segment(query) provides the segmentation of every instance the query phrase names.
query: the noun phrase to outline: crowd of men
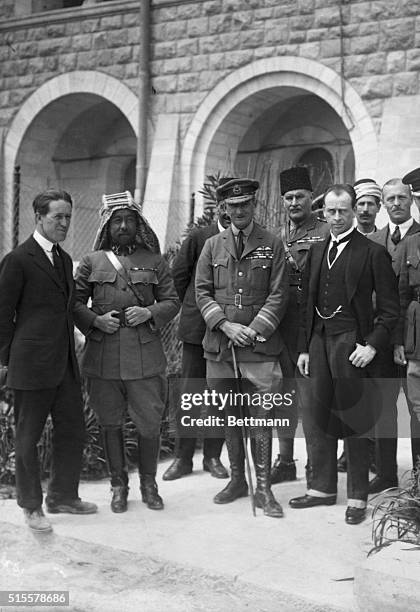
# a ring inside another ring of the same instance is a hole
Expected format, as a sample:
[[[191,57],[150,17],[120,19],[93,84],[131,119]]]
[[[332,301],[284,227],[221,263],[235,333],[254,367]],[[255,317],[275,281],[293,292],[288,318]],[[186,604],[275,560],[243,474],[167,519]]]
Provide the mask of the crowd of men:
[[[285,219],[280,228],[263,228],[256,220],[259,182],[253,179],[228,177],[221,179],[216,191],[218,205],[216,222],[207,227],[193,230],[184,241],[171,270],[161,254],[157,237],[128,192],[104,196],[93,251],[81,259],[73,279],[71,258],[60,246],[69,229],[73,203],[67,191],[49,189],[34,198],[35,232],[1,261],[0,268],[0,371],[14,394],[17,501],[31,530],[50,531],[52,526],[44,513],[36,447],[50,413],[53,422],[52,463],[45,504],[49,513],[91,514],[97,511],[96,505],[79,499],[78,488],[84,440],[82,397],[73,336],[74,323],[86,337],[80,370],[86,379],[90,405],[98,416],[111,483],[111,511],[126,512],[130,487],[122,427],[128,413],[138,432],[138,465],[142,500],[152,511],[164,508],[156,481],[161,421],[166,401],[165,359],[159,330],[181,310],[178,335],[182,341],[182,393],[210,390],[220,393],[236,390],[255,399],[240,406],[234,400],[224,406],[224,427],[203,432],[203,469],[218,479],[230,478],[219,457],[226,441],[231,478],[213,501],[224,505],[251,493],[253,504],[269,517],[282,518],[283,508],[272,492],[272,484],[296,480],[294,436],[300,414],[306,441],[306,492],[288,502],[295,510],[337,503],[337,444],[342,438],[347,474],[346,523],[357,524],[365,519],[368,495],[397,485],[398,396],[402,384],[410,414],[413,469],[420,459],[420,343],[416,342],[420,321],[420,225],[410,216],[413,202],[420,206],[420,168],[385,183],[382,188],[371,178],[329,186],[323,195],[322,216],[314,204],[310,176],[305,167],[292,167],[279,174]],[[162,477],[168,482],[191,474],[197,434],[184,428],[178,415],[175,458]],[[277,408],[268,409],[264,399],[280,392],[297,397],[288,411],[289,428],[273,431],[272,418]],[[380,230],[374,223],[382,201],[390,221]],[[251,487],[248,440],[256,476],[256,488]],[[272,434],[279,439],[279,453],[272,466]],[[369,482],[372,445],[375,449],[376,476]]]

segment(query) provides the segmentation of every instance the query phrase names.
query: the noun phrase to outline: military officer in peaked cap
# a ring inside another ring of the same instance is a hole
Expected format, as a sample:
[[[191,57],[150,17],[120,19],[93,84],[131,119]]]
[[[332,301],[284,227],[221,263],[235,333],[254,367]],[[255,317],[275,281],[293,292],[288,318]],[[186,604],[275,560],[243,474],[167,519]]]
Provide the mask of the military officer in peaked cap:
[[[207,240],[198,262],[196,278],[196,299],[207,327],[203,342],[204,353],[207,360],[207,378],[210,389],[217,389],[235,377],[231,344],[235,347],[236,357],[242,380],[242,392],[255,393],[258,401],[246,407],[251,418],[251,445],[257,480],[255,503],[268,516],[280,518],[283,514],[281,506],[275,499],[270,488],[270,474],[272,439],[272,429],[266,421],[272,412],[262,405],[262,394],[280,392],[282,373],[278,358],[284,346],[280,333],[279,326],[287,306],[288,288],[285,258],[281,240],[257,224],[253,219],[256,205],[256,192],[260,183],[250,179],[233,179],[217,188],[218,196],[224,203],[231,220],[231,227]],[[235,401],[225,411],[225,434],[231,469],[231,481],[214,499],[215,503],[228,503],[249,494],[244,472],[244,451],[241,428],[227,425],[227,416],[235,414]],[[259,418],[259,423],[253,426],[254,418]]]
[[[299,330],[299,314],[301,291],[302,275],[310,245],[323,241],[329,232],[327,223],[317,217],[316,213],[312,211],[312,185],[307,167],[292,167],[280,173],[280,187],[286,214],[286,221],[279,232],[282,239],[286,257],[289,288],[289,300],[286,312],[280,326],[282,336],[286,345],[286,349],[282,354],[281,362],[284,376],[288,378],[293,378],[297,372],[296,366],[298,357],[297,342]],[[273,484],[296,479],[296,466],[293,458],[294,444],[294,436],[289,434],[287,438],[279,432],[279,454],[273,466],[271,473],[271,483]],[[300,392],[300,403],[304,404],[304,389],[301,385]],[[298,424],[296,419],[294,427]]]

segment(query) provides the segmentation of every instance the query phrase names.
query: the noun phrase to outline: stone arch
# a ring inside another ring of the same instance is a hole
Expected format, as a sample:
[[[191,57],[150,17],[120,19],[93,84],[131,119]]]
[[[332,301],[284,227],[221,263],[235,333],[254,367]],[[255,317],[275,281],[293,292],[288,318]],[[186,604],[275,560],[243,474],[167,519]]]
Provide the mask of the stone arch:
[[[42,85],[25,101],[14,117],[7,132],[4,142],[4,194],[3,227],[4,247],[7,251],[11,246],[12,224],[13,172],[20,147],[27,131],[39,113],[50,104],[60,98],[76,93],[93,94],[100,97],[116,106],[127,120],[136,135],[138,131],[138,105],[137,96],[124,84],[116,78],[97,71],[73,71],[53,78]]]
[[[231,73],[216,86],[206,97],[193,117],[185,138],[182,151],[180,172],[181,180],[181,201],[188,202],[190,194],[202,185],[205,175],[206,161],[210,147],[221,124],[235,108],[260,92],[268,92],[284,88],[305,91],[320,97],[335,111],[348,131],[355,156],[356,176],[361,174],[372,175],[377,171],[377,138],[373,122],[361,98],[351,85],[344,83],[338,73],[318,62],[300,57],[273,57],[255,61]],[[244,126],[232,124],[229,136],[237,145],[244,132]],[[344,104],[342,97],[344,91]]]

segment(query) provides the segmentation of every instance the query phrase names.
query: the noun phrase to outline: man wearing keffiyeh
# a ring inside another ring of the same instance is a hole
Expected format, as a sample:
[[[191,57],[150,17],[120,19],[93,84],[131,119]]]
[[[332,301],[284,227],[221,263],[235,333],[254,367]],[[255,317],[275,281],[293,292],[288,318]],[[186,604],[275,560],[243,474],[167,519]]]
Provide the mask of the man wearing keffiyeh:
[[[142,499],[150,509],[163,509],[163,503],[158,491],[155,479],[160,443],[160,425],[165,403],[166,382],[164,377],[166,362],[158,330],[172,319],[179,309],[179,302],[166,262],[160,254],[158,239],[142,214],[141,207],[135,204],[129,192],[103,196],[100,225],[94,243],[93,252],[83,257],[76,272],[76,296],[75,323],[86,336],[86,345],[82,361],[82,372],[87,378],[90,404],[96,413],[102,429],[104,448],[111,479],[112,492],[111,511],[122,512],[127,510],[128,477],[123,438],[123,425],[127,410],[138,431],[138,462]],[[86,306],[91,298],[91,307]]]

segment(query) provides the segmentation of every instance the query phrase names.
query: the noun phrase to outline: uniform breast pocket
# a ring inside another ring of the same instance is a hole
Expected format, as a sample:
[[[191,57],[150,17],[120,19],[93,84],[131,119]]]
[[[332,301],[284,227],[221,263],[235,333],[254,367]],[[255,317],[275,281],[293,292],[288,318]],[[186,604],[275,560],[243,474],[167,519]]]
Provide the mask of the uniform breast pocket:
[[[228,284],[228,257],[224,258],[219,258],[214,261],[213,264],[214,284],[215,288],[225,288]]]
[[[93,284],[93,302],[99,304],[111,304],[113,300],[113,291],[114,293],[113,285],[116,280],[116,271],[96,270],[93,270],[89,276],[88,281]]]
[[[271,276],[272,260],[270,259],[257,259],[251,260],[250,271],[250,275],[251,287],[260,290],[265,290],[267,287]]]
[[[140,297],[140,302],[145,305],[149,305],[153,303],[155,299],[154,297],[156,288],[158,283],[157,270],[155,269],[140,269],[136,270],[130,269],[130,274],[131,282],[135,290],[136,295]]]
[[[414,254],[408,254],[407,259],[407,265],[409,278],[409,282],[410,286],[416,285],[420,285],[420,259],[418,253]]]

